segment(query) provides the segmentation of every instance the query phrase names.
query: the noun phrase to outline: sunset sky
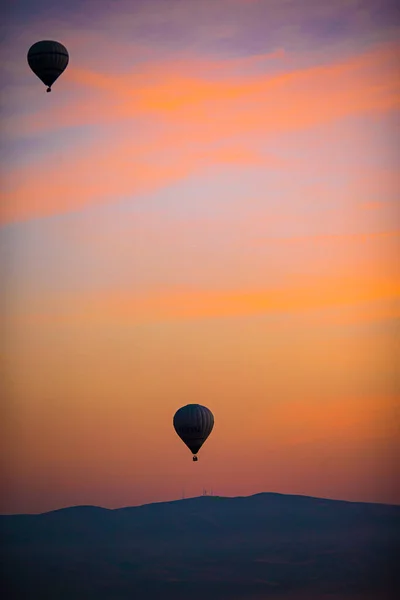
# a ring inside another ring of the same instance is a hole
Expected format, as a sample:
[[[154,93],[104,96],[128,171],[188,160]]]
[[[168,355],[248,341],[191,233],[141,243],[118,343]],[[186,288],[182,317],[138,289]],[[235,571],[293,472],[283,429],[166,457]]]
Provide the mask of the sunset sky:
[[[395,460],[399,458],[400,177],[399,128],[400,85],[400,19],[395,0],[136,0],[55,2],[27,0],[10,2],[2,33],[0,257],[1,303],[2,491],[0,513],[37,512],[78,504],[117,507],[200,495],[204,487],[222,496],[272,491],[354,500],[400,503],[400,488],[395,479]],[[215,414],[214,432],[201,450],[197,465],[171,426],[174,412],[192,401],[207,405]],[[49,95],[27,65],[27,49],[40,39],[55,39],[69,48],[70,64]]]

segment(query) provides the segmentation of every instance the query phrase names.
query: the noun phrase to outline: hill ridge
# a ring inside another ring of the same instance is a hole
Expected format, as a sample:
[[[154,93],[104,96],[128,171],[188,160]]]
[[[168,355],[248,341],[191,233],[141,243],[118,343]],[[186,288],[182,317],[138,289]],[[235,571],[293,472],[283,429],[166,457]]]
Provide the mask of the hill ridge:
[[[336,600],[368,598],[390,598],[387,591],[400,584],[396,558],[400,550],[400,506],[371,503],[363,503],[270,492],[264,492],[253,495],[229,497],[205,496],[113,509],[86,505],[66,508],[35,515],[2,515],[0,525],[3,578],[14,599],[31,597],[32,589],[38,598],[101,600],[129,600],[134,597],[152,600],[202,599],[206,596],[210,600],[260,600],[267,597],[272,600],[317,599]]]
[[[171,500],[164,500],[135,505],[130,505],[112,508],[95,505],[82,504],[66,506],[38,513],[26,513],[0,514],[0,518],[7,517],[18,517],[41,516],[70,511],[79,510],[105,511],[110,512],[132,510],[147,507],[172,505],[172,504],[193,502],[194,501],[211,501],[215,499],[228,501],[247,500],[259,498],[278,499],[297,499],[300,501],[313,501],[351,505],[376,506],[400,508],[400,505],[379,502],[359,501],[313,496],[302,494],[289,494],[277,492],[256,492],[258,493],[247,495],[230,496],[214,495],[203,495],[184,498],[179,498]]]

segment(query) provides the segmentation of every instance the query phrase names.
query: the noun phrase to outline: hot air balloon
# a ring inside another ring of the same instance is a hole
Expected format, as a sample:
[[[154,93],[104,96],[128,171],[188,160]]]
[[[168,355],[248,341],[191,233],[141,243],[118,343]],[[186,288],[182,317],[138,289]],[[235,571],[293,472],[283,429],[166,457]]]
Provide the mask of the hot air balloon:
[[[207,407],[197,404],[189,404],[180,408],[175,414],[173,420],[173,424],[176,432],[193,454],[193,462],[198,460],[196,455],[212,431],[214,424],[214,417],[212,413]]]
[[[51,87],[58,78],[65,70],[69,61],[69,57],[67,49],[60,42],[44,40],[36,43],[32,45],[28,52],[27,58],[29,66],[35,74],[47,87],[47,92],[51,92]]]

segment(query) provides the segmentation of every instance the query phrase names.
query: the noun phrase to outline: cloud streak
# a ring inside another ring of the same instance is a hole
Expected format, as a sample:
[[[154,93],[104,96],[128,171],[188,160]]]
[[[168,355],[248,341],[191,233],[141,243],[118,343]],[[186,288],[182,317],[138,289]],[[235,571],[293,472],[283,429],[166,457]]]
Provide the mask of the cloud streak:
[[[4,186],[1,201],[0,222],[6,222],[79,209],[93,203],[112,202],[117,198],[159,188],[199,170],[206,164],[234,163],[276,166],[280,159],[276,156],[275,165],[262,159],[253,148],[235,147],[217,151],[212,146],[219,143],[229,144],[229,139],[252,135],[254,142],[279,131],[294,132],[355,114],[384,112],[399,107],[398,71],[394,56],[398,46],[390,45],[372,50],[341,64],[311,68],[269,77],[264,74],[224,81],[214,81],[194,75],[189,78],[190,65],[156,74],[151,70],[143,75],[123,77],[81,72],[72,67],[68,79],[95,89],[96,94],[49,111],[12,119],[8,122],[8,132],[19,130],[19,135],[36,135],[66,127],[93,124],[127,123],[126,135],[109,133],[106,148],[97,142],[84,148],[84,157],[78,148],[71,157],[59,151],[57,156],[3,174]],[[135,122],[138,118],[158,121],[161,132],[149,140],[146,136],[135,139]],[[159,154],[172,150],[166,164],[159,160]]]
[[[135,323],[193,319],[216,318],[246,315],[275,314],[287,314],[341,306],[355,306],[359,304],[375,302],[396,301],[400,299],[400,280],[394,280],[390,277],[357,277],[344,275],[339,277],[316,278],[305,283],[301,283],[301,277],[297,283],[283,287],[272,286],[265,289],[230,290],[200,289],[177,287],[166,289],[154,289],[148,292],[137,290],[131,291],[104,290],[100,292],[63,293],[62,295],[50,294],[45,302],[38,299],[36,312],[20,310],[17,302],[11,310],[10,317],[14,314],[20,320],[59,321],[112,322]]]

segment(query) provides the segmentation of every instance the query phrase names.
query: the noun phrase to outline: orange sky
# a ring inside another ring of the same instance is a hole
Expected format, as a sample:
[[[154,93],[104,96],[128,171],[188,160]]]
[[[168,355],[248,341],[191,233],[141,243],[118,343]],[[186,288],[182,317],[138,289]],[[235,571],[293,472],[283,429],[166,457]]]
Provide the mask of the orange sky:
[[[37,512],[79,503],[115,507],[201,494],[204,487],[226,496],[272,491],[368,501],[400,502],[395,463],[399,456],[398,326],[400,313],[398,172],[399,46],[391,19],[371,0],[369,10],[343,0],[329,10],[306,0],[301,13],[293,2],[224,0],[203,12],[190,0],[191,12],[168,0],[150,11],[147,4],[120,2],[112,17],[101,1],[92,23],[90,1],[58,21],[15,12],[9,22],[9,45],[2,69],[4,159],[1,166],[0,239],[3,297],[1,317],[2,429],[2,475],[5,491],[0,502],[0,512]],[[26,51],[35,40],[51,37],[67,45],[72,62],[49,96],[26,66]],[[215,428],[195,463],[171,427],[174,412],[189,401],[207,405],[215,414]],[[326,34],[345,13],[348,27]],[[267,14],[270,37],[259,29],[260,19]]]

